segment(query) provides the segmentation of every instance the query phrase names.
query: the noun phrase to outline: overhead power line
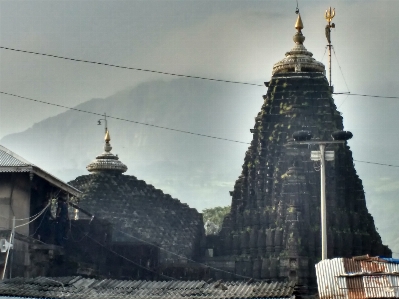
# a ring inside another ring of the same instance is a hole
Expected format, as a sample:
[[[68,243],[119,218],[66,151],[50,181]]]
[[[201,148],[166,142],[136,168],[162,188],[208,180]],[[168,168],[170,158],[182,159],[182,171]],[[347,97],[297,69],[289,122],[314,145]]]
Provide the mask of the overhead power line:
[[[113,119],[133,123],[148,126],[172,131],[182,133],[214,139],[218,140],[231,142],[243,144],[249,144],[251,143],[235,140],[219,137],[187,131],[160,126],[155,125],[136,121],[107,115],[107,117]],[[62,105],[39,100],[1,91],[0,90],[0,94],[2,94],[19,98],[35,102],[44,104],[58,107],[66,109],[80,112],[98,116],[103,116],[103,114],[85,110],[75,108]],[[381,163],[365,161],[353,160],[357,162],[366,163],[384,166],[395,167],[399,167],[399,166],[395,165]]]
[[[24,50],[20,49],[13,48],[0,46],[0,49],[29,54],[38,55],[42,56],[49,57],[71,61],[78,62],[93,64],[111,67],[132,70],[154,73],[158,74],[174,76],[195,79],[205,80],[226,83],[238,84],[251,86],[264,87],[264,85],[260,84],[245,82],[228,80],[212,78],[190,75],[182,74],[178,74],[170,72],[166,72],[160,71],[141,68],[131,67],[106,63],[73,58],[62,56],[44,53]],[[399,99],[399,96],[387,96],[373,95],[359,94],[355,94],[348,92],[342,93],[332,93],[338,95],[345,94],[361,96],[365,97],[386,98]],[[341,72],[343,71],[339,65]],[[345,82],[347,87],[346,80]]]
[[[210,138],[220,140],[238,143],[245,144],[249,144],[251,143],[235,140],[219,137],[187,131],[183,130],[175,129],[167,127],[136,121],[107,115],[108,118],[110,118],[122,121],[153,127],[166,130],[193,135]],[[103,114],[85,110],[75,108],[62,105],[39,100],[26,97],[6,92],[0,91],[0,94],[11,96],[35,102],[67,109],[98,116],[103,116]]]
[[[238,277],[244,278],[247,279],[253,279],[255,278],[243,275],[242,275],[235,273],[211,266],[205,263],[202,263],[189,258],[183,255],[173,252],[162,247],[137,237],[127,233],[121,230],[114,228],[114,230],[119,232],[129,237],[152,246],[156,247],[161,250],[165,252],[169,253],[183,259],[209,268],[219,272],[223,272],[228,274],[232,274]]]
[[[372,162],[366,161],[356,160],[352,160],[356,162],[371,164],[376,165],[386,166],[393,167],[399,167],[398,165],[387,164],[383,163]]]
[[[347,92],[343,92],[339,93],[332,93],[336,95],[340,95],[357,96],[368,97],[377,98],[394,99],[399,99],[399,96],[389,96],[373,95],[362,94],[358,94]]]
[[[177,279],[176,278],[157,272],[152,269],[148,267],[146,267],[126,257],[113,250],[107,246],[105,246],[100,242],[97,240],[93,238],[88,234],[84,234],[85,236],[105,249],[112,253],[129,262],[135,265],[140,268],[144,269],[155,274],[160,275],[166,278],[173,280]],[[72,224],[72,222],[71,221],[71,225],[79,229],[82,234],[84,232],[78,227]]]
[[[246,85],[264,87],[264,85],[260,84],[245,82],[226,80],[222,79],[218,79],[192,75],[180,74],[169,72],[160,71],[141,68],[118,65],[100,62],[85,60],[50,54],[37,52],[18,49],[0,46],[0,49],[8,50],[18,52],[37,55],[49,57],[66,60],[71,61],[87,63],[105,66],[124,69],[153,73],[181,77],[195,79],[205,80],[219,82]]]
[[[338,65],[343,79],[347,88],[348,92],[349,94],[350,92],[350,91],[344,75],[342,69],[338,60],[338,57],[336,55],[334,46],[332,46],[332,49]]]

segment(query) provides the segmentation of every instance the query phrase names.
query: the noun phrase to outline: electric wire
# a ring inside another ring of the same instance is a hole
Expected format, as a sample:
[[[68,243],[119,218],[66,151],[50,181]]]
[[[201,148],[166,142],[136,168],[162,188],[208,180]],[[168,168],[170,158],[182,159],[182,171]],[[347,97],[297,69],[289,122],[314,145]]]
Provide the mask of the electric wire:
[[[397,165],[388,164],[382,163],[372,162],[366,161],[356,160],[352,160],[356,162],[357,162],[370,164],[384,166],[395,167],[399,168],[399,166]]]
[[[347,92],[341,92],[339,93],[334,93],[332,94],[339,95],[357,96],[366,97],[377,98],[394,99],[399,99],[399,96],[388,96],[374,95],[362,94],[358,94]]]
[[[180,74],[176,74],[169,72],[165,72],[146,69],[130,67],[99,62],[78,59],[72,58],[56,55],[19,49],[7,47],[0,46],[0,49],[7,50],[24,53],[37,55],[72,61],[87,63],[106,66],[139,71],[150,72],[160,74],[167,75],[197,79],[219,82],[225,83],[229,83],[247,85],[261,87],[265,86],[262,84],[258,84],[246,82],[234,81],[212,78],[190,75]],[[337,95],[344,94],[356,95],[361,96],[367,97],[386,98],[399,99],[399,96],[384,96],[361,94],[353,94],[349,92],[343,93],[332,93]],[[337,58],[334,47],[332,46],[333,51],[336,58],[340,70],[346,85],[349,91],[347,83],[344,76],[343,77],[342,69]],[[325,52],[323,56],[324,59]]]
[[[17,221],[28,220],[35,217],[40,213],[42,212],[39,212],[34,215],[26,218],[16,219],[15,220]],[[60,192],[59,190],[55,196],[53,196],[53,198],[57,198]],[[50,204],[51,206],[51,203]]]
[[[27,225],[31,223],[41,216],[50,205],[51,203],[50,201],[43,210],[34,218],[28,222],[26,223],[15,226],[15,228],[21,227]]]
[[[151,272],[155,274],[158,274],[172,280],[176,280],[176,279],[170,276],[160,273],[157,272],[151,269],[139,264],[120,254],[110,248],[106,246],[105,246],[95,239],[93,238],[87,233],[85,236],[102,247],[114,254],[135,265],[141,268]],[[76,227],[76,226],[71,223],[72,226]],[[79,228],[77,227],[77,229],[81,229]]]
[[[320,61],[322,62],[326,53],[327,48],[329,47],[327,46],[326,45],[324,53],[321,60]]]
[[[169,72],[160,71],[141,68],[118,65],[100,62],[85,60],[50,54],[25,50],[7,47],[0,46],[0,49],[7,50],[24,53],[37,55],[49,57],[66,60],[70,61],[86,63],[98,65],[111,67],[123,69],[139,71],[159,74],[180,77],[188,78],[193,79],[197,79],[211,81],[236,84],[255,86],[262,87],[265,85],[260,84],[245,82],[236,81],[212,78],[192,75],[180,74]]]
[[[341,67],[336,54],[334,46],[332,46],[333,52],[335,57],[340,70],[341,74],[343,78],[348,91],[350,94],[350,91],[347,83],[345,78]]]
[[[155,125],[126,119],[118,117],[110,116],[107,115],[109,118],[117,120],[124,121],[137,124],[144,125],[161,129],[169,130],[177,132],[209,138],[225,141],[243,144],[249,144],[251,143],[235,140],[219,137],[187,131],[160,126]],[[94,115],[99,116],[103,116],[103,114],[89,111],[70,107],[43,101],[26,97],[13,94],[0,91],[0,94],[2,94],[19,98],[36,102],[49,105],[56,106],[62,108],[80,112]],[[395,167],[399,167],[394,165],[381,163],[372,162],[364,161],[356,161],[358,162],[374,164],[378,165]],[[338,93],[341,94],[346,94],[348,93]],[[347,94],[349,95],[354,95],[356,94]]]
[[[137,124],[167,130],[182,133],[198,136],[209,138],[237,143],[244,144],[249,144],[251,143],[241,141],[224,138],[210,135],[203,134],[177,129],[141,122],[107,115],[108,118]],[[10,93],[0,91],[0,94],[11,96],[35,102],[45,104],[62,108],[99,116],[103,116],[103,114],[85,110],[75,108],[62,105],[39,100],[26,97]]]
[[[349,93],[341,103],[337,109],[338,110],[341,108],[348,98],[349,95]]]
[[[120,230],[114,228],[114,230],[119,232],[127,236],[137,240],[141,242],[145,243],[158,248],[163,251],[171,254],[184,259],[198,264],[209,268],[219,272],[223,272],[228,274],[232,274],[238,277],[249,279],[253,279],[256,280],[255,278],[247,276],[242,275],[228,271],[213,267],[207,264],[202,263],[189,258],[183,255],[178,254],[161,247],[152,243],[132,235]]]

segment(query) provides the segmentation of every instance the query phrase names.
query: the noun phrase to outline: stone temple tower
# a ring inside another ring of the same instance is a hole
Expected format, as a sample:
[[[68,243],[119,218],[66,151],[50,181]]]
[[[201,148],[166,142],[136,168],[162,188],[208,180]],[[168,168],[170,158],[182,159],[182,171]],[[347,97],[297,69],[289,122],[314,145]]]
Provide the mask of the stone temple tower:
[[[231,213],[225,217],[222,229],[219,235],[220,241],[214,252],[214,257],[209,261],[216,267],[222,268],[227,272],[214,274],[222,278],[229,272],[237,274],[228,278],[252,277],[256,279],[277,280],[291,280],[309,286],[316,284],[314,265],[321,259],[320,202],[320,183],[319,162],[310,161],[311,150],[319,150],[316,146],[294,144],[292,137],[294,132],[302,130],[310,131],[315,140],[332,140],[331,133],[343,129],[342,117],[335,106],[330,87],[325,76],[325,66],[313,58],[311,53],[304,47],[303,24],[299,14],[295,27],[297,31],[293,38],[295,45],[273,68],[271,81],[265,83],[267,90],[261,110],[255,119],[252,142],[245,155],[242,171],[235,184],[232,194]],[[391,252],[387,246],[383,245],[374,224],[373,218],[367,210],[362,182],[356,173],[350,148],[345,144],[331,145],[326,149],[335,152],[335,161],[326,162],[326,182],[328,257],[348,257],[365,254],[387,256],[391,256]]]

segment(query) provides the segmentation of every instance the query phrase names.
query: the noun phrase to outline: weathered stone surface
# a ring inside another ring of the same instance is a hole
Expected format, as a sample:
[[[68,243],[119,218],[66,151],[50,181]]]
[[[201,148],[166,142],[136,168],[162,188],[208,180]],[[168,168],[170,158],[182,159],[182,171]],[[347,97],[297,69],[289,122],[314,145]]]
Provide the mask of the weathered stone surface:
[[[107,220],[113,224],[114,229],[112,241],[138,243],[142,241],[151,243],[161,247],[160,254],[161,262],[185,261],[184,257],[197,258],[201,253],[202,247],[201,243],[204,236],[204,226],[201,214],[184,204],[141,180],[136,179],[136,177],[108,172],[101,172],[80,176],[69,183],[83,192],[83,196],[79,205],[99,218]]]
[[[232,255],[231,259],[246,255],[246,263],[253,262],[253,275],[266,279],[293,280],[311,286],[315,284],[314,264],[321,258],[320,183],[319,163],[310,160],[310,152],[320,149],[316,146],[294,144],[291,137],[294,132],[302,130],[311,132],[314,140],[332,140],[331,136],[332,132],[343,129],[342,117],[335,106],[330,87],[324,73],[315,68],[286,68],[280,63],[279,67],[267,84],[268,88],[261,110],[255,118],[252,141],[245,155],[241,174],[237,180],[232,195],[231,211],[220,232],[221,240],[233,240],[233,251],[226,250],[228,243],[221,255]],[[328,228],[328,257],[348,257],[365,254],[390,256],[391,252],[388,247],[383,245],[374,225],[373,219],[367,210],[362,182],[356,173],[353,162],[352,153],[347,143],[339,145],[330,145],[327,149],[335,152],[335,160],[327,162],[326,173],[327,224]],[[241,241],[250,243],[247,245],[237,246],[240,232],[251,232]],[[247,273],[241,263],[238,269],[236,263],[236,273]],[[285,54],[290,57],[296,53],[292,52]]]

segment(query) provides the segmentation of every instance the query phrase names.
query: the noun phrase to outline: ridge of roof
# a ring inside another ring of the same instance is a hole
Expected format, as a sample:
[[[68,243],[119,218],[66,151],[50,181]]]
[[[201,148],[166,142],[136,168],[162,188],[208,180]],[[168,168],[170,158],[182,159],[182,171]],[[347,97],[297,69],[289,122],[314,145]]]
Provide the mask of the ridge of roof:
[[[30,162],[18,155],[16,153],[1,145],[0,146],[0,166],[4,167],[5,166],[34,166],[34,164]],[[17,162],[17,163],[14,162],[18,161]]]
[[[55,186],[56,186],[73,195],[79,197],[82,192],[76,188],[58,178],[34,164],[28,161],[14,152],[5,147],[0,144],[0,172],[31,172],[44,179]]]

